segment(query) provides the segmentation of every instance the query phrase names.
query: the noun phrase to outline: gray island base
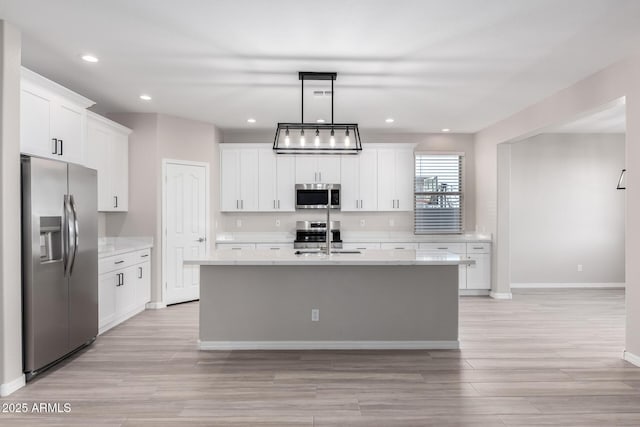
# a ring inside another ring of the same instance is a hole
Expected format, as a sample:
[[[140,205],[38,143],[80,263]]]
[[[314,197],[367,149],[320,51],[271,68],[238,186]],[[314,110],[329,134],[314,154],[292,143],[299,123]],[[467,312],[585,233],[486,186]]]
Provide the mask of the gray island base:
[[[216,251],[207,259],[189,260],[184,263],[200,265],[200,307],[199,348],[203,350],[270,349],[458,349],[458,265],[471,262],[456,255],[431,254],[427,252],[370,250],[362,254],[298,255],[284,251],[273,255],[272,251],[250,250],[246,251]],[[312,321],[312,310],[318,310],[318,321]]]

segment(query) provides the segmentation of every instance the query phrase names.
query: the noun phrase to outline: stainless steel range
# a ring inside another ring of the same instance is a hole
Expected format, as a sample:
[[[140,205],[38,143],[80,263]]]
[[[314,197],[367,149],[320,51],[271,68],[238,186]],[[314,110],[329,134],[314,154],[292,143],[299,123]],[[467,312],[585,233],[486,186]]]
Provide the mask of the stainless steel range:
[[[294,249],[315,249],[326,248],[326,221],[296,221],[296,237],[294,243]],[[331,247],[337,249],[342,249],[342,241],[340,235],[340,221],[331,221]]]

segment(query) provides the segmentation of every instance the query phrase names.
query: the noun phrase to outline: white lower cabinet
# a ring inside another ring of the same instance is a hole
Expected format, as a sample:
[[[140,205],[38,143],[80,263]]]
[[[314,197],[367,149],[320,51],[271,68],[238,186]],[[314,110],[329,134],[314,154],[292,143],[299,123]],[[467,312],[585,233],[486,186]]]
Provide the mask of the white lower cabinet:
[[[283,250],[286,249],[294,249],[294,247],[293,243],[256,243],[255,246],[256,249]]]
[[[490,290],[491,286],[491,278],[490,274],[491,270],[491,243],[420,243],[419,248],[426,251],[458,254],[467,259],[475,261],[473,265],[461,265],[459,268],[459,289],[464,290]]]
[[[380,243],[380,248],[390,250],[388,249],[403,250],[410,249],[414,249],[414,250],[419,248],[419,244],[418,243],[410,242],[399,242],[397,243]]]
[[[150,301],[150,290],[151,286],[150,273],[150,249],[145,249],[125,253],[120,255],[101,258],[99,262],[99,333],[101,334],[145,309],[146,303]]]
[[[376,249],[380,249],[380,243],[376,242],[363,242],[359,243],[357,242],[354,242],[350,243],[343,243],[343,249],[346,250],[359,250]]]

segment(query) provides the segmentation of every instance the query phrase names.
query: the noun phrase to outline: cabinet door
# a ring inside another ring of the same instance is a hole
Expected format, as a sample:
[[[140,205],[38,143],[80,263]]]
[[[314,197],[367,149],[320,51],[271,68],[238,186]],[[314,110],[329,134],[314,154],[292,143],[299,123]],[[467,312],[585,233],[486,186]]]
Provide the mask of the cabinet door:
[[[295,160],[295,184],[307,184],[319,182],[318,175],[317,164],[317,160],[316,156],[297,156]]]
[[[102,275],[99,277],[98,288],[99,293],[98,297],[99,327],[101,329],[108,324],[114,321],[116,317],[116,286],[118,282],[117,272]]]
[[[258,150],[259,187],[258,190],[259,197],[258,208],[261,211],[273,211],[277,209],[277,187],[276,183],[277,167],[277,157],[272,150]]]
[[[111,197],[110,197],[113,208],[110,210],[123,212],[128,210],[128,136],[115,132],[111,132],[109,140],[109,153],[108,157]]]
[[[377,172],[378,207],[378,211],[390,211],[395,210],[396,201],[395,184],[395,170],[396,166],[394,150],[386,149],[378,150],[377,162],[378,168]]]
[[[468,258],[475,261],[475,264],[467,266],[467,275],[466,279],[467,289],[480,289],[487,290],[491,288],[490,265],[490,254],[477,254],[473,253],[468,255]]]
[[[85,158],[84,149],[86,110],[80,107],[62,102],[63,103],[56,103],[52,111],[52,117],[53,137],[60,140],[60,146],[62,153],[61,158],[66,161],[79,164],[84,164]]]
[[[137,306],[142,306],[149,302],[151,297],[151,292],[150,288],[151,284],[150,277],[150,262],[144,262],[146,263],[139,264],[135,266],[136,272],[136,296]]]
[[[57,158],[56,152],[58,148],[52,139],[51,118],[52,100],[41,95],[35,91],[32,91],[28,88],[23,87],[21,91],[20,120],[20,148],[22,153],[51,158]]]
[[[360,193],[360,175],[359,171],[361,162],[360,161],[359,156],[344,156],[341,160],[341,211],[353,211],[360,210],[360,202],[361,198]]]
[[[364,211],[375,211],[378,207],[378,192],[377,188],[378,184],[377,154],[377,150],[363,150],[359,156],[358,154],[359,160],[359,183],[360,209]]]
[[[276,193],[277,197],[276,202],[277,210],[282,211],[291,212],[295,211],[295,157],[290,156],[277,155],[277,164]]]
[[[414,205],[413,199],[414,195],[415,165],[414,154],[412,150],[397,150],[395,154],[395,165],[396,209],[402,211],[413,211]]]
[[[329,184],[336,184],[340,183],[340,173],[341,169],[340,162],[340,157],[334,156],[318,156],[317,163],[318,178],[318,182]]]
[[[240,209],[244,211],[258,211],[258,191],[260,178],[259,173],[258,150],[254,149],[241,149],[240,152],[240,199]]]
[[[136,296],[137,268],[133,266],[121,270],[117,270],[114,274],[121,274],[120,285],[116,287],[116,312],[118,317],[129,313],[135,309],[137,305]]]
[[[98,211],[111,211],[113,207],[113,201],[111,189],[111,172],[109,168],[109,133],[107,128],[91,123],[88,125],[87,146],[87,166],[97,170]]]
[[[220,183],[221,211],[236,211],[240,210],[240,160],[240,152],[236,149],[223,149],[220,153],[220,163],[221,176]]]

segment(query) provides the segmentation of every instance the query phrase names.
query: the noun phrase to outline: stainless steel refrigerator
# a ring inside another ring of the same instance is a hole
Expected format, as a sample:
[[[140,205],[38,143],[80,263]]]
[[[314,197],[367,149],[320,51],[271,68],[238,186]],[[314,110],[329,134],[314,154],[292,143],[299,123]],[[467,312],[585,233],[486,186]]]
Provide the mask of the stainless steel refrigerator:
[[[98,246],[97,223],[97,183],[95,170],[63,162],[33,157],[21,156],[22,192],[23,309],[24,369],[28,380],[37,373],[93,341],[98,334]]]

